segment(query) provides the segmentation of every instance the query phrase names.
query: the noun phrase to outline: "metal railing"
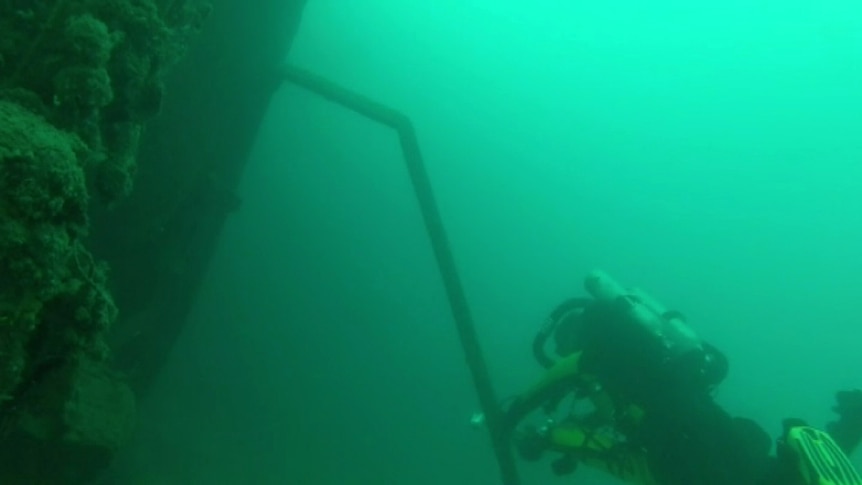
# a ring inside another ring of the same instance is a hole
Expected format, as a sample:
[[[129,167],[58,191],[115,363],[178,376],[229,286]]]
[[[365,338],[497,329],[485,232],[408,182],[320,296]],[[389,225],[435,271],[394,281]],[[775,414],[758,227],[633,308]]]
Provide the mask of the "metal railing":
[[[520,482],[511,449],[501,427],[501,413],[478,340],[473,321],[434,195],[426,170],[413,125],[406,115],[301,68],[288,64],[280,67],[280,76],[284,81],[301,87],[358,114],[395,130],[398,134],[403,155],[412,184],[445,288],[460,340],[487,425],[501,475],[503,485],[518,485]]]

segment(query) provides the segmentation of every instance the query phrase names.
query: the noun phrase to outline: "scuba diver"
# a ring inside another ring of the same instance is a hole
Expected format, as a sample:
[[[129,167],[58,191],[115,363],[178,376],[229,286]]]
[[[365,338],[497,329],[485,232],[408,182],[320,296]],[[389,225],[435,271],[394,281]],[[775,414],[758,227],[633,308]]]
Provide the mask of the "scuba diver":
[[[771,456],[772,438],[753,420],[731,416],[712,398],[712,392],[727,376],[728,364],[724,355],[694,332],[678,312],[667,310],[641,290],[624,288],[602,272],[592,272],[584,284],[592,298],[572,298],[556,308],[533,341],[534,356],[547,371],[538,383],[512,400],[504,410],[502,427],[524,459],[536,460],[549,451],[560,454],[552,463],[553,472],[561,475],[573,472],[579,463],[599,468],[629,483],[665,485],[862,485],[862,480],[847,458],[862,438],[862,390],[837,393],[839,419],[827,426],[827,433],[806,425],[802,420],[784,420],[784,432],[776,444],[776,454]],[[561,420],[549,419],[543,426],[517,430],[518,424],[530,413],[540,408],[550,417],[569,399],[570,407]],[[545,347],[552,336],[558,360],[547,355]]]

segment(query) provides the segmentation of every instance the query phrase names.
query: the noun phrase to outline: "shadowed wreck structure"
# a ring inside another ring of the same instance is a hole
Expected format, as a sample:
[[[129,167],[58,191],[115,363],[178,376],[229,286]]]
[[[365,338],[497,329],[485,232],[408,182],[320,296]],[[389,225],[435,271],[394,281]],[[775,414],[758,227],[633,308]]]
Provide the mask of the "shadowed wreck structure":
[[[183,325],[225,219],[241,204],[233,192],[271,95],[280,83],[278,67],[286,56],[305,2],[301,0],[264,0],[253,5],[237,0],[3,0],[0,4],[0,433],[0,484],[89,484],[132,436],[137,426],[136,402],[145,395]]]

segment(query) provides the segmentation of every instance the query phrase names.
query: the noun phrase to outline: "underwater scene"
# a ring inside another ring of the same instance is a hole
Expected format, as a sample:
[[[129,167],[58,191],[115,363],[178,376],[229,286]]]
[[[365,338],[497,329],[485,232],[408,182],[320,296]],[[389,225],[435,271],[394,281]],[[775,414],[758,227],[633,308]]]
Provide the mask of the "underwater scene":
[[[862,255],[862,6],[847,0],[747,1],[391,0],[0,0],[0,485],[308,485],[425,484],[862,485]]]

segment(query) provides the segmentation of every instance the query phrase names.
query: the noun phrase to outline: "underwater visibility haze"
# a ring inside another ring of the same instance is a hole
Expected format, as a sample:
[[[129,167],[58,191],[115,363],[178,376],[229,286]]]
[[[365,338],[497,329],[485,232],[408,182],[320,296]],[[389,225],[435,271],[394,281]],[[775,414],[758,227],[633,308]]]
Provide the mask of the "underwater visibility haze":
[[[598,267],[684,313],[694,329],[728,355],[731,370],[716,397],[731,413],[752,418],[777,437],[785,417],[800,417],[820,427],[829,420],[835,390],[861,387],[862,203],[862,7],[851,1],[491,1],[311,0],[287,60],[404,112],[413,122],[495,390],[501,400],[528,387],[542,372],[530,353],[531,340],[550,311],[563,299],[584,294],[583,277]],[[130,484],[453,484],[500,483],[488,433],[469,424],[479,405],[395,132],[287,83],[273,97],[239,189],[242,206],[229,218],[189,321],[149,397],[141,403],[139,436],[118,460],[116,474]],[[585,466],[570,477],[553,477],[546,462],[519,463],[523,483],[617,483]]]

